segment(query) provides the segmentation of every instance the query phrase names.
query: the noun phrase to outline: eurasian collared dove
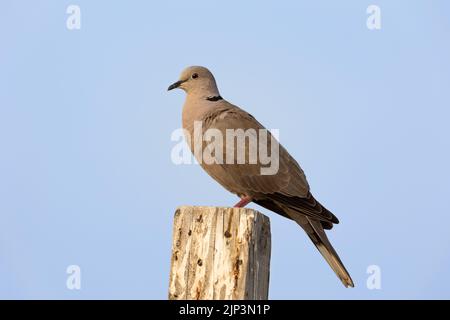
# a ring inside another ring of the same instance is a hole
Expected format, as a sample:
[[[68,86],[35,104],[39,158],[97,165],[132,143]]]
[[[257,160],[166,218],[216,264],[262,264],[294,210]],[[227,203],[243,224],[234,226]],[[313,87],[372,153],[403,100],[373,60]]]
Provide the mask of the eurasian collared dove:
[[[353,281],[327,237],[324,229],[331,229],[333,225],[339,222],[337,218],[317,201],[313,197],[309,190],[309,186],[303,171],[296,161],[290,155],[276,140],[266,139],[267,144],[275,143],[278,147],[278,169],[275,174],[261,174],[261,169],[266,166],[258,160],[255,164],[248,161],[242,164],[221,161],[211,162],[201,161],[202,153],[194,152],[195,146],[195,123],[201,123],[201,134],[210,129],[218,130],[226,137],[226,131],[232,129],[236,130],[240,129],[245,130],[253,129],[257,132],[265,129],[253,116],[236,106],[228,102],[221,97],[214,77],[208,69],[198,66],[185,68],[179,79],[167,89],[182,88],[187,94],[182,113],[182,122],[188,143],[191,149],[204,170],[225,188],[241,198],[236,206],[241,207],[253,202],[292,220],[296,221],[304,230],[339,278],[346,287],[354,287]],[[245,155],[249,156],[249,145],[245,143]],[[224,146],[223,150],[225,159],[228,148]],[[207,143],[202,140],[201,145],[206,148]]]

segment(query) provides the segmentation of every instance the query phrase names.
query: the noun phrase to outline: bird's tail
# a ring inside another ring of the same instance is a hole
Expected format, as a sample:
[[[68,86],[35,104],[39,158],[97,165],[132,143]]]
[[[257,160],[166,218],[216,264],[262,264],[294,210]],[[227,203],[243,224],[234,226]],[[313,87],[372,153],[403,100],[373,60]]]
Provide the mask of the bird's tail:
[[[300,225],[303,227],[314,244],[344,285],[346,287],[354,287],[354,284],[348,272],[339,257],[337,253],[331,244],[327,237],[323,227],[319,221],[308,218],[305,218],[309,221],[308,226]]]
[[[354,284],[349,274],[329,240],[324,230],[324,226],[320,221],[298,213],[298,212],[283,206],[281,207],[288,216],[299,224],[304,230],[322,255],[338,277],[344,285],[346,287],[354,287]]]

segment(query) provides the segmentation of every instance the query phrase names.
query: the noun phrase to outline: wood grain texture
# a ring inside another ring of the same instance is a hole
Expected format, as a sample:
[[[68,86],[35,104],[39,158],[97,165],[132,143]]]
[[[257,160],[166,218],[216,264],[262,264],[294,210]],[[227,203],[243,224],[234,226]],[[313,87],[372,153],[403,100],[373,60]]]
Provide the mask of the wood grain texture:
[[[169,289],[169,299],[204,300],[212,299],[219,300],[263,300],[268,298],[271,240],[269,218],[255,210],[244,208],[200,207],[183,206],[177,209],[174,217],[171,266]]]

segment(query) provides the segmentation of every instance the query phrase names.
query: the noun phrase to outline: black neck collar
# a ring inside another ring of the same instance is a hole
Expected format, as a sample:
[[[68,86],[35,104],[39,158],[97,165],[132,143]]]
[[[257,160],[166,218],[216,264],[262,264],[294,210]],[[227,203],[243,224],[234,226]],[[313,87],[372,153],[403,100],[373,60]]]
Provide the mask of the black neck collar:
[[[211,101],[218,101],[224,99],[219,95],[217,96],[215,96],[207,97],[206,100]]]

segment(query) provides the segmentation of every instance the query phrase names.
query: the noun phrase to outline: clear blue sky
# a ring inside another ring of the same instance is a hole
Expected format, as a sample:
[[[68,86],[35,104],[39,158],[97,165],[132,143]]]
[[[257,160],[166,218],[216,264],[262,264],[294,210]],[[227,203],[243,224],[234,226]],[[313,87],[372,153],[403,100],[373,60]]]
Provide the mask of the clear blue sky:
[[[266,1],[170,1],[166,3],[145,1],[2,1],[0,10],[0,298],[167,298],[172,218],[176,207],[183,204],[228,206],[237,201],[196,165],[174,166],[169,155],[174,144],[169,135],[181,125],[182,92],[165,92],[168,85],[176,80],[181,70],[188,65],[205,65],[215,73],[223,97],[249,111],[269,128],[280,129],[280,140],[306,171],[313,194],[340,218],[341,223],[328,234],[356,282],[356,289],[344,289],[300,228],[288,220],[263,210],[271,218],[273,249],[271,271],[270,297],[275,299],[320,298],[358,299],[403,298],[450,298],[450,202],[450,128],[450,5],[448,1]],[[366,7],[372,3],[381,6],[382,30],[371,31],[366,28]],[[75,264],[82,268],[82,290],[66,289],[66,267]],[[66,29],[66,7],[72,3],[81,6],[81,30]],[[374,263],[382,270],[382,290],[367,290],[367,268]]]

